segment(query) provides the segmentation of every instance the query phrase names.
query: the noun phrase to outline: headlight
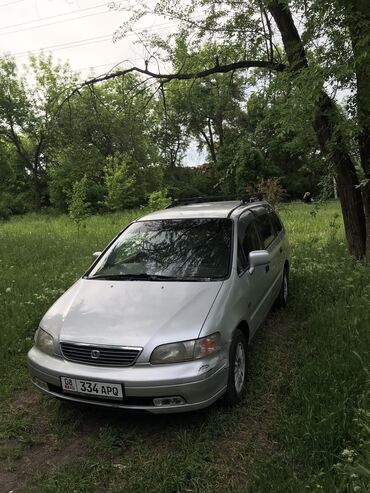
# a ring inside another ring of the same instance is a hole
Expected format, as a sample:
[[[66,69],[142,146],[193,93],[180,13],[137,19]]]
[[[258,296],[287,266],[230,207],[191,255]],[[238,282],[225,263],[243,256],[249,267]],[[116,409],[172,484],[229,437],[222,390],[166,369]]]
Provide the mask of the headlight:
[[[173,343],[162,345],[155,348],[151,355],[150,362],[154,364],[178,363],[203,358],[220,350],[220,336],[219,332],[214,334],[198,339]]]
[[[46,353],[51,355],[54,354],[54,340],[52,336],[41,328],[38,328],[35,334],[35,346],[42,351]]]

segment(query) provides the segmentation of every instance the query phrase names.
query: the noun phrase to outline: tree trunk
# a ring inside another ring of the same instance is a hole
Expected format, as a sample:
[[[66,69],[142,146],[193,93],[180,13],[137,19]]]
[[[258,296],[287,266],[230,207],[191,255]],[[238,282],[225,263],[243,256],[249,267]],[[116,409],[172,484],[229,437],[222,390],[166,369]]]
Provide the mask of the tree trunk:
[[[338,111],[336,105],[328,95],[323,91],[318,102],[315,114],[314,127],[320,146],[325,153],[330,156],[335,165],[335,169],[337,188],[341,206],[349,252],[356,258],[360,259],[364,257],[365,253],[365,219],[361,193],[357,176],[352,160],[348,153],[345,143],[339,132],[335,129],[338,119]]]
[[[205,141],[211,156],[214,165],[217,166],[217,156],[214,143],[213,134],[211,123],[209,118],[207,118],[207,125],[209,133],[209,136],[207,136],[206,132],[204,129],[200,128],[199,130]]]
[[[347,242],[350,254],[359,260],[365,256],[366,233],[365,216],[361,193],[357,187],[359,182],[357,176],[354,163],[350,154],[339,126],[341,116],[334,101],[322,90],[317,100],[314,121],[314,129],[321,148],[329,157],[334,164],[339,197],[342,211]],[[303,44],[295,24],[290,10],[286,3],[280,0],[272,0],[269,6],[269,10],[275,21],[280,32],[290,67],[293,73],[298,73],[309,66]]]
[[[364,207],[366,226],[366,258],[370,263],[370,39],[369,35],[370,31],[370,4],[369,0],[347,0],[344,4],[346,15],[346,20],[349,30],[354,57],[357,88],[356,95],[357,111],[357,115],[359,127],[359,133],[358,138],[361,163],[365,179],[365,184],[362,188],[362,194]]]
[[[41,188],[39,178],[37,171],[34,170],[33,175],[33,179],[34,199],[34,206],[36,210],[40,210],[41,208]]]

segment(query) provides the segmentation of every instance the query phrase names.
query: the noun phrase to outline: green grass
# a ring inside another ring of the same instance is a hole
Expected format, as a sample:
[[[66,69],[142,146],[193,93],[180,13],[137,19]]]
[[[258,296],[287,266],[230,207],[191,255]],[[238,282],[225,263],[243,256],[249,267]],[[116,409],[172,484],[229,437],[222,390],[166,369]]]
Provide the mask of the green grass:
[[[370,269],[350,259],[346,252],[338,204],[330,203],[312,216],[313,207],[294,203],[281,211],[288,231],[292,250],[291,295],[289,310],[273,313],[255,338],[250,351],[248,396],[243,404],[232,410],[216,406],[198,413],[163,417],[130,414],[63,403],[40,396],[32,389],[27,376],[25,356],[40,318],[54,300],[84,272],[90,262],[92,252],[101,248],[140,211],[89,218],[80,233],[67,217],[28,215],[0,225],[0,491],[61,492],[198,492],[230,491],[267,492],[338,491],[354,493],[369,491],[369,427]]]

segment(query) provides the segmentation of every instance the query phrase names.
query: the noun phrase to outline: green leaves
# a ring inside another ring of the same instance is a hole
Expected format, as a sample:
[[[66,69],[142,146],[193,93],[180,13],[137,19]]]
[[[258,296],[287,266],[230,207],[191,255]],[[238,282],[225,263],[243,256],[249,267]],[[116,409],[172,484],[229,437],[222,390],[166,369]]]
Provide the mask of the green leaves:
[[[85,174],[84,177],[79,181],[74,183],[72,191],[69,202],[68,210],[70,218],[76,223],[78,230],[81,224],[89,215],[89,208],[90,204],[87,202],[88,180]]]
[[[135,165],[130,154],[125,155],[116,154],[107,158],[107,163],[104,172],[104,180],[107,193],[105,199],[105,203],[109,209],[113,211],[131,208],[139,203],[138,196],[136,192],[136,177],[132,169]]]

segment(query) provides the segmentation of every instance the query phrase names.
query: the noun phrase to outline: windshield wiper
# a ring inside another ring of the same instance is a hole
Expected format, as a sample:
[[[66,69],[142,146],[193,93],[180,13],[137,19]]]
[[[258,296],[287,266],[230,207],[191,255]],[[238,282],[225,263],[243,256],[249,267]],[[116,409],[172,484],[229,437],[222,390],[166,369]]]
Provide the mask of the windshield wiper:
[[[136,274],[100,274],[93,276],[87,278],[90,279],[113,280],[147,280],[151,281],[164,280],[173,280],[178,279],[172,276],[160,275],[144,273],[140,273]]]

